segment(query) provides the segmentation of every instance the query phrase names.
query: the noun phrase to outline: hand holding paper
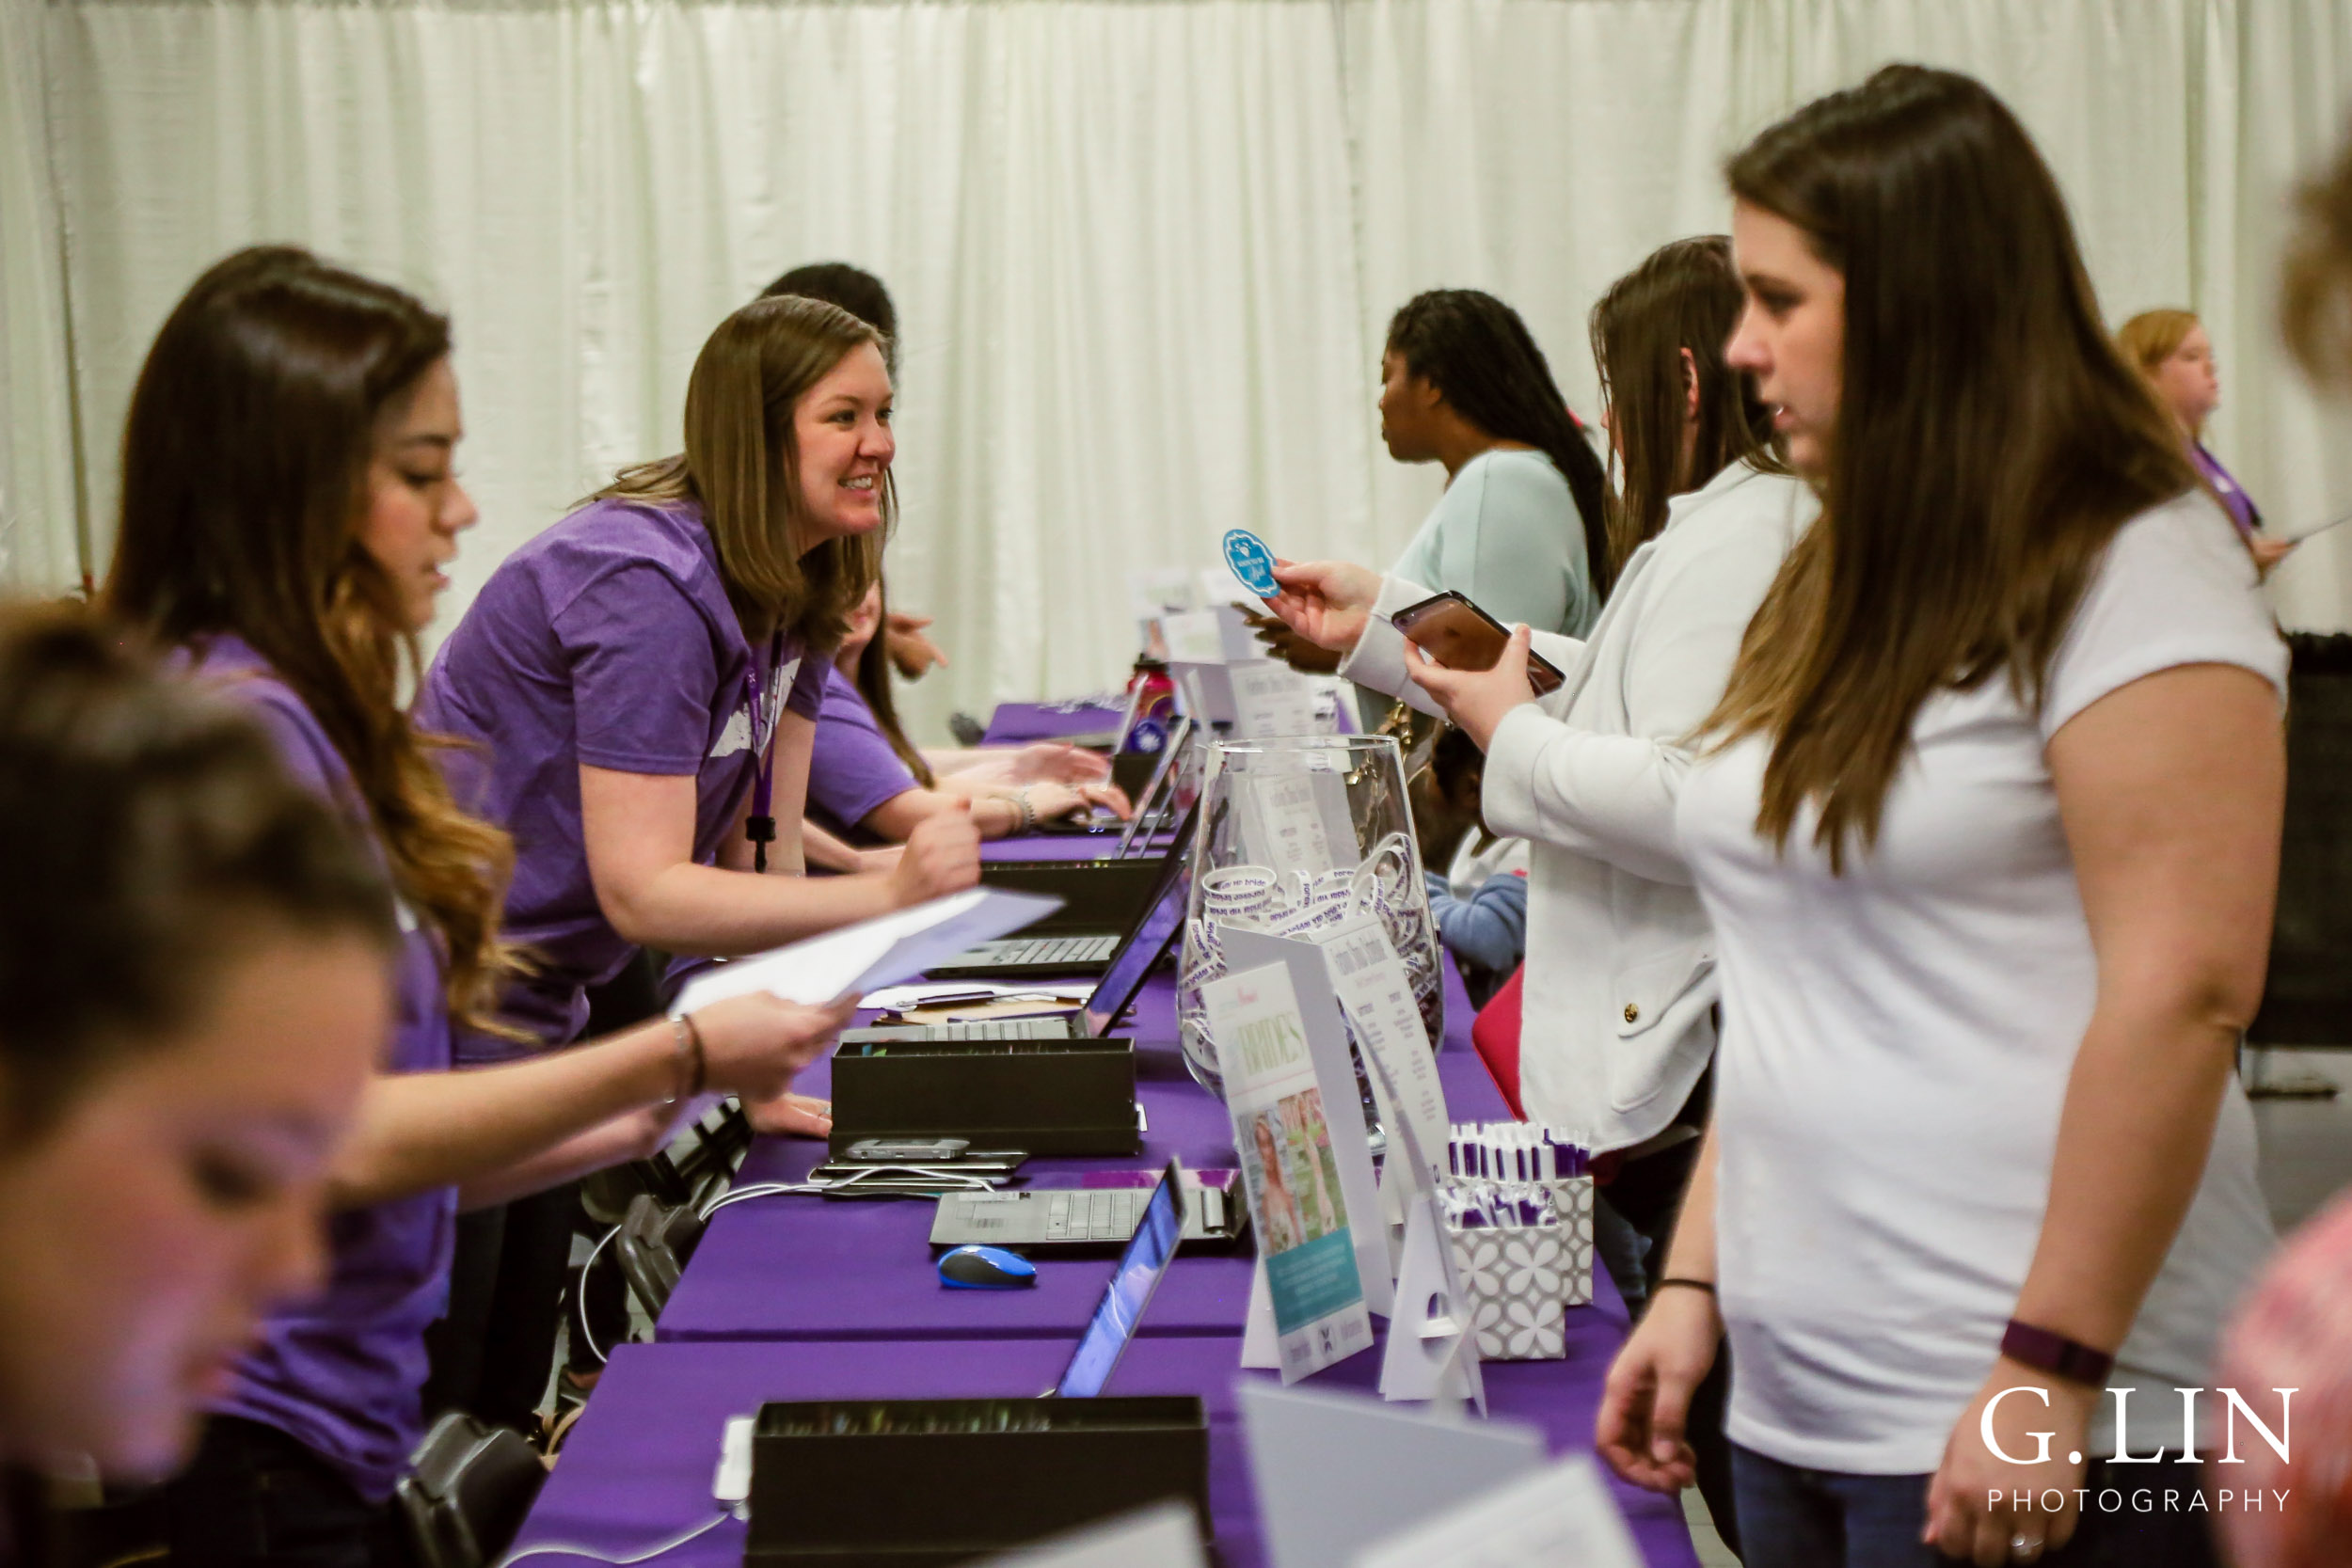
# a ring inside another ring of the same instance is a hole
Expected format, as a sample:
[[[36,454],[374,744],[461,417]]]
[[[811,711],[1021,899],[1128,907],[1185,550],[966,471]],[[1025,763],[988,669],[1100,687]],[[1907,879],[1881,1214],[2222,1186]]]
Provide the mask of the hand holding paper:
[[[718,1001],[756,992],[808,1006],[822,1006],[910,979],[975,944],[1016,932],[1061,906],[1053,896],[977,887],[777,949],[727,962],[699,975],[683,989],[671,1008],[672,1016],[697,1012]]]

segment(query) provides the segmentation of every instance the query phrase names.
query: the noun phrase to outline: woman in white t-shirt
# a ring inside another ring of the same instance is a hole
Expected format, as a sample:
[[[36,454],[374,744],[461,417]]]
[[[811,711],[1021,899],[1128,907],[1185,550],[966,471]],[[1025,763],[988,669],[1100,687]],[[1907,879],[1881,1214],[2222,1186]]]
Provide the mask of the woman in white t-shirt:
[[[1738,1508],[1750,1568],[2012,1561],[2152,1565],[2213,1562],[2209,1513],[2230,1472],[2125,1463],[2182,1445],[2184,1388],[2201,1389],[2217,1325],[2271,1243],[2233,1052],[2264,980],[2284,790],[2280,704],[2285,659],[2227,519],[2101,325],[2059,192],[2021,126],[1979,83],[1948,72],[1893,66],[1774,126],[1729,162],[1736,252],[1749,301],[1727,355],[1752,372],[1824,509],[1763,602],[1677,805],[1677,830],[1715,933],[1725,1012],[1714,1120],[1656,1303],[1613,1369],[1597,1435],[1621,1474],[1661,1490],[1688,1483],[1681,1409],[1727,1334]],[[2277,1395],[2243,1390],[2258,1416],[2283,1432]]]

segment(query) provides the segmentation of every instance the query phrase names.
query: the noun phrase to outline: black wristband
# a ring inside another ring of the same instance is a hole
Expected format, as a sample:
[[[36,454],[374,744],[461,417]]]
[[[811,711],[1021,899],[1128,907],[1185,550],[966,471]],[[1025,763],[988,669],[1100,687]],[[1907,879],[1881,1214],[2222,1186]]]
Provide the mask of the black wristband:
[[[1658,1281],[1653,1288],[1653,1291],[1669,1288],[1677,1287],[1698,1291],[1712,1296],[1718,1296],[1717,1287],[1713,1283],[1681,1276],[1668,1276]]]
[[[2012,1319],[2008,1323],[2001,1345],[2002,1354],[2013,1361],[2061,1379],[2094,1388],[2103,1388],[2115,1362],[2113,1356],[2054,1332]]]

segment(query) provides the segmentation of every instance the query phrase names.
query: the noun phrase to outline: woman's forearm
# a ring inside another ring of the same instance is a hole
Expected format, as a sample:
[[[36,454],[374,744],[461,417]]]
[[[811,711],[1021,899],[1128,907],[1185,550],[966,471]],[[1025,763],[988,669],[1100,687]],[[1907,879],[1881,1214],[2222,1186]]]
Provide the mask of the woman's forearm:
[[[890,877],[872,873],[815,879],[786,875],[762,876],[680,862],[660,870],[633,890],[624,913],[606,907],[616,929],[632,942],[674,954],[699,957],[732,957],[764,950],[891,911],[896,906]]]
[[[2218,1108],[2230,1078],[2242,1020],[2189,995],[2141,992],[2102,1004],[2087,1033],[2069,1082],[2058,1133],[2044,1226],[2017,1307],[2017,1319],[2111,1353],[2128,1332],[2190,1205],[2203,1173]]]
[[[1712,1285],[1718,1278],[1715,1232],[1717,1156],[1716,1141],[1710,1125],[1704,1136],[1667,1254],[1666,1276],[1690,1279]]]
[[[684,1087],[673,1027],[660,1019],[591,1045],[500,1066],[446,1072],[381,1075],[370,1084],[354,1129],[329,1177],[331,1201],[340,1209],[390,1201],[442,1186],[460,1185],[541,1153],[578,1132],[660,1101]]]
[[[651,1158],[670,1138],[675,1118],[675,1108],[654,1107],[615,1117],[516,1162],[469,1180],[460,1185],[460,1208],[469,1211],[535,1195],[568,1180],[632,1160]]]

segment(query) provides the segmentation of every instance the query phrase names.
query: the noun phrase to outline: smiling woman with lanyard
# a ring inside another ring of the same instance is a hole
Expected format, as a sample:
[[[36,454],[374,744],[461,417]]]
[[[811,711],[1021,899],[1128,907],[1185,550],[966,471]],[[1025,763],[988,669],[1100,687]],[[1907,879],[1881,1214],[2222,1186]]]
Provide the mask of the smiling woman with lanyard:
[[[683,452],[628,469],[590,501],[507,557],[436,657],[417,705],[421,725],[467,742],[446,764],[458,797],[514,835],[517,865],[504,909],[504,934],[532,952],[536,969],[506,987],[501,1013],[546,1047],[571,1042],[587,1018],[586,988],[610,981],[644,948],[696,958],[754,952],[969,887],[977,880],[977,835],[965,813],[942,813],[917,827],[890,872],[817,879],[804,879],[800,837],[811,746],[827,658],[876,574],[892,508],[891,386],[876,329],[834,306],[790,295],[755,301],[723,321],[704,346],[688,382]],[[496,1418],[525,1417],[543,1385],[567,1247],[569,1207],[545,1201],[531,1213],[509,1212],[505,1236],[472,1235],[442,1347],[443,1395]],[[494,1322],[522,1346],[492,1359],[515,1371],[503,1393],[474,1392],[466,1364]],[[474,1032],[458,1040],[460,1060],[497,1060],[529,1048]],[[783,1125],[824,1131],[820,1106],[783,1110]],[[498,1251],[501,1284],[481,1283]]]

